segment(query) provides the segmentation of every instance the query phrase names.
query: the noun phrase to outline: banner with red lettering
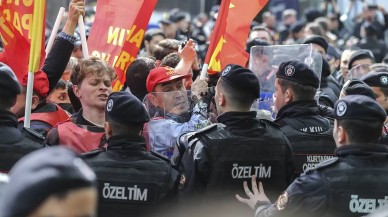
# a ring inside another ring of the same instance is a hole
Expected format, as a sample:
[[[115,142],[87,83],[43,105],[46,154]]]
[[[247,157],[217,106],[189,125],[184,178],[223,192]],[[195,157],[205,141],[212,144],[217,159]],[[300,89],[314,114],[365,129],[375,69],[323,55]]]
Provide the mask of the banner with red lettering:
[[[246,42],[252,20],[264,7],[267,4],[268,0],[222,0],[216,23],[210,42],[208,51],[206,56],[205,63],[209,64],[208,69],[208,74],[213,74],[219,72],[228,64],[237,64],[243,66],[245,66],[249,57],[248,53],[245,51],[246,47]]]
[[[32,19],[34,11],[34,0],[21,0],[16,1],[0,0],[0,33],[4,48],[3,58],[0,60],[10,66],[18,77],[19,81],[22,81],[23,77],[28,71],[28,67],[30,55],[30,51],[32,34],[32,30],[36,31],[37,30],[41,31],[41,44],[39,42],[41,57],[45,57],[45,52],[44,48],[45,42],[45,11],[39,12],[40,16],[43,16],[43,22],[38,24],[39,26],[32,28],[33,23]],[[40,58],[38,70],[44,61],[44,58]],[[40,2],[45,5],[45,0],[35,0]]]
[[[150,18],[156,4],[158,0],[99,0],[97,3],[96,17],[88,39],[89,53],[106,61],[113,66],[117,74],[117,79],[113,87],[114,92],[121,89],[125,80],[125,72],[128,67],[136,58],[138,53]]]

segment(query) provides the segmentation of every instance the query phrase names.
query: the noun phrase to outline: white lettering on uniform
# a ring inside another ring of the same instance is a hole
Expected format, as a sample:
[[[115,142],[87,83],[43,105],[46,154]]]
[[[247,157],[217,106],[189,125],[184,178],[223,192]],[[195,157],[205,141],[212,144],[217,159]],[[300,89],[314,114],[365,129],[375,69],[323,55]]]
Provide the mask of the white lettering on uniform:
[[[132,187],[127,187],[128,191],[128,197],[126,194],[125,187],[119,186],[113,186],[109,183],[104,183],[104,187],[102,190],[102,194],[103,198],[108,199],[122,200],[143,201],[147,201],[148,191],[146,188],[142,190],[135,185]]]
[[[309,169],[314,169],[318,163],[319,163],[326,160],[333,158],[333,156],[327,155],[307,155],[306,158],[306,162],[308,163],[304,163],[302,167],[304,172],[308,170]]]
[[[236,163],[234,163],[232,168],[231,173],[233,179],[243,179],[250,178],[254,175],[255,176],[258,178],[271,178],[271,166],[265,166],[262,164],[261,164],[258,166],[238,166],[238,164]]]
[[[384,199],[376,199],[378,200],[371,198],[359,198],[359,196],[357,195],[351,195],[351,199],[349,203],[349,210],[353,213],[371,213],[379,206],[384,206],[388,201],[388,196],[385,196]],[[378,204],[378,206],[377,207],[377,202]]]

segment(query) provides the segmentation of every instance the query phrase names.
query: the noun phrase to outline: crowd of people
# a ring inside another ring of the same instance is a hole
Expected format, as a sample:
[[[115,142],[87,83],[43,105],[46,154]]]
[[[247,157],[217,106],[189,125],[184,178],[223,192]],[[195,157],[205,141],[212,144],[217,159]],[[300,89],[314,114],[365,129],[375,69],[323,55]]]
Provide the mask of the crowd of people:
[[[138,56],[126,71],[126,83],[121,91],[111,92],[117,75],[111,65],[96,57],[83,58],[76,27],[80,16],[85,16],[85,6],[83,0],[71,0],[65,25],[57,35],[40,71],[35,74],[31,110],[31,128],[23,128],[26,103],[27,76],[20,82],[11,68],[0,61],[0,217],[125,216],[361,216],[386,216],[388,199],[388,117],[388,56],[384,33],[388,26],[388,12],[381,6],[365,2],[361,14],[355,18],[352,30],[341,19],[335,1],[330,1],[334,9],[325,13],[318,8],[306,10],[302,16],[292,9],[283,10],[280,23],[270,11],[261,12],[262,23],[253,22],[246,42],[246,50],[252,56],[244,66],[229,63],[219,72],[204,79],[199,76],[219,7],[212,7],[210,14],[199,14],[190,22],[186,13],[174,8],[160,22],[160,27],[147,30]],[[283,45],[292,45],[296,48],[307,47],[309,54],[314,53],[315,68],[304,54],[283,51]],[[377,12],[385,19],[378,20]]]

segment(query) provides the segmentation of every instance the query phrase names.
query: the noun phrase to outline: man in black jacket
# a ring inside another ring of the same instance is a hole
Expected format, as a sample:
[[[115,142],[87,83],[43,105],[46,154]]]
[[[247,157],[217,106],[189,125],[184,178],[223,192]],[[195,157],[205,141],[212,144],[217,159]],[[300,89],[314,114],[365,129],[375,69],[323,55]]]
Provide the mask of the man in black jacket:
[[[26,154],[40,148],[44,147],[43,143],[44,137],[32,130],[24,128],[21,130],[17,129],[17,116],[10,111],[11,108],[16,102],[17,95],[21,93],[21,87],[14,73],[7,65],[0,63],[0,172],[8,172],[13,165],[22,157]]]
[[[321,163],[314,169],[310,170],[295,180],[279,198],[276,203],[271,204],[264,194],[263,187],[259,182],[259,191],[254,177],[252,180],[253,193],[250,192],[245,182],[244,190],[248,193],[249,199],[244,199],[238,196],[238,200],[256,209],[256,216],[363,216],[386,203],[388,176],[388,147],[376,144],[381,135],[382,125],[386,117],[386,113],[376,101],[366,96],[360,95],[350,95],[341,99],[336,103],[334,111],[335,124],[333,134],[337,147],[335,152],[336,157]]]
[[[113,216],[118,217],[131,215],[132,216],[156,216],[157,209],[167,206],[168,202],[175,197],[176,188],[175,186],[178,175],[177,171],[172,168],[168,159],[158,154],[147,152],[145,138],[139,135],[142,129],[144,124],[150,120],[149,116],[143,105],[136,97],[129,93],[125,92],[115,92],[110,95],[107,101],[105,112],[106,121],[105,126],[105,132],[108,145],[107,150],[102,149],[83,154],[85,159],[97,174],[99,197],[100,198],[98,216],[102,217],[107,216]]]
[[[332,129],[333,131],[332,121],[319,115],[319,110],[317,102],[314,98],[319,84],[319,80],[316,74],[305,64],[297,61],[284,62],[280,65],[276,74],[274,99],[274,105],[277,115],[274,122],[280,125],[282,130],[291,143],[296,163],[296,170],[297,176],[308,169],[314,168],[315,165],[322,161],[332,157],[335,149],[335,143],[332,137]]]
[[[215,88],[215,102],[219,116],[217,118],[218,124],[214,124],[196,132],[182,135],[179,142],[187,148],[180,163],[180,178],[178,195],[182,201],[186,201],[185,205],[192,205],[198,216],[234,216],[241,216],[247,211],[236,202],[233,195],[240,190],[236,186],[244,180],[248,180],[252,176],[256,176],[270,187],[271,194],[275,195],[283,186],[287,186],[292,179],[293,164],[288,142],[278,126],[269,121],[257,119],[255,111],[250,111],[251,105],[260,95],[260,88],[258,79],[252,71],[237,65],[228,65],[223,70]]]

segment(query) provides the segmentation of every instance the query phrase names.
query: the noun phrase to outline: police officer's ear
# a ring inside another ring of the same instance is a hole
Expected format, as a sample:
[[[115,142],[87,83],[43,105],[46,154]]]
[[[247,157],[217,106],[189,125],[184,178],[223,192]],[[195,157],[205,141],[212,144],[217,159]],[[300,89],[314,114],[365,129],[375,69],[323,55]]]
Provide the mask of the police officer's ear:
[[[289,103],[292,102],[294,97],[293,98],[294,94],[290,88],[287,88],[284,94],[285,103]]]
[[[105,122],[104,126],[105,134],[106,139],[109,139],[112,135],[112,129],[109,122]]]
[[[219,93],[219,96],[217,101],[216,102],[217,105],[220,106],[224,106],[225,104],[225,95],[223,93]]]
[[[39,104],[40,101],[39,96],[38,96],[34,94],[32,96],[31,108],[32,110],[36,109]]]
[[[337,132],[335,133],[333,133],[334,139],[336,141],[337,145],[337,147],[339,147],[343,145],[346,145],[348,142],[348,136],[345,130],[342,126],[336,125],[335,124],[336,129],[334,129],[334,132]]]

